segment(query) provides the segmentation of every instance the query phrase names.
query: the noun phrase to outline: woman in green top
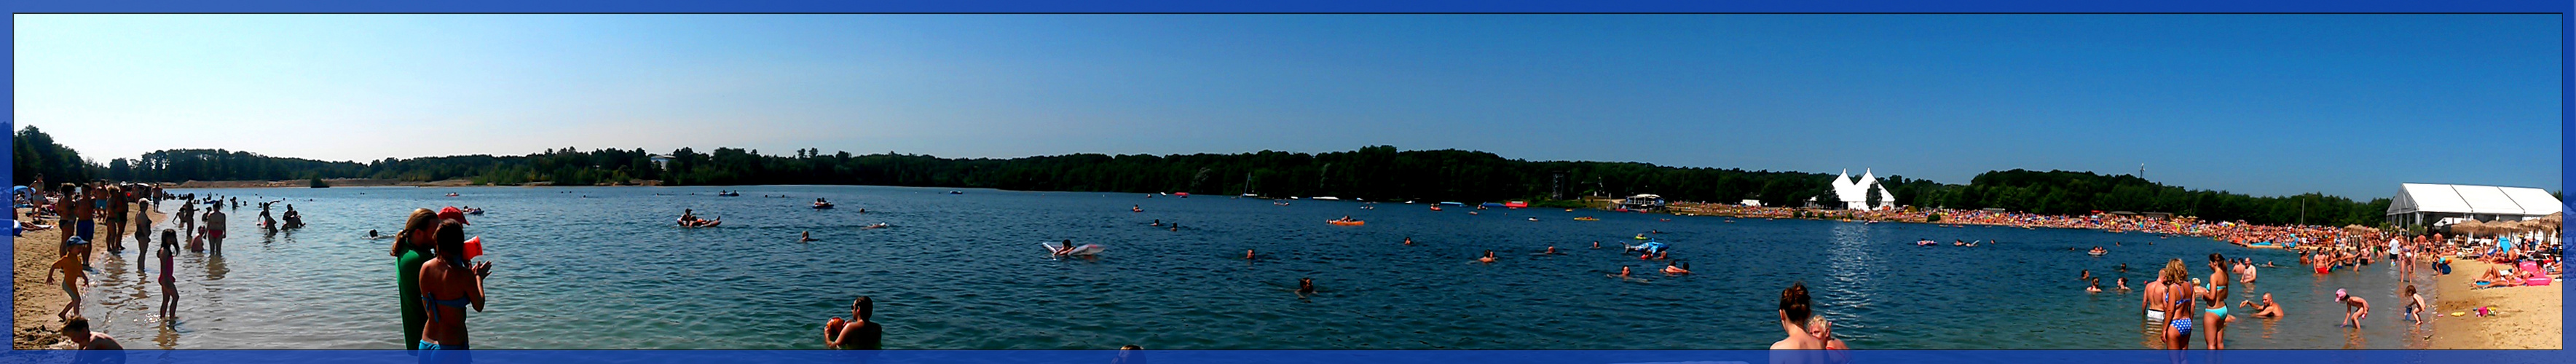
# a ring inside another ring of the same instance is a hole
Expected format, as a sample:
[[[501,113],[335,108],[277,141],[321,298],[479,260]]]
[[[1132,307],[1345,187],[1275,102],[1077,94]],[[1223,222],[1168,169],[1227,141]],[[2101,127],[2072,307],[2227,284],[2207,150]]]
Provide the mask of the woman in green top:
[[[404,331],[404,345],[409,349],[418,349],[421,329],[427,320],[426,312],[419,299],[420,293],[417,276],[422,267],[433,255],[434,233],[438,220],[434,212],[423,207],[412,212],[402,231],[397,233],[392,248],[392,255],[397,257],[397,274],[400,305]]]

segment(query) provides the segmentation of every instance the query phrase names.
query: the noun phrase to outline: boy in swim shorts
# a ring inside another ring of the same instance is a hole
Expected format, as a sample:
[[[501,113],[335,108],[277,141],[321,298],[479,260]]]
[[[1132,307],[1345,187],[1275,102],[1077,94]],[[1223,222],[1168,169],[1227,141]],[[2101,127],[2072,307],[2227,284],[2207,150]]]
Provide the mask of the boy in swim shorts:
[[[68,296],[69,300],[63,309],[58,312],[58,317],[66,318],[78,316],[82,300],[80,288],[89,282],[84,272],[86,263],[80,259],[78,254],[64,254],[53,264],[47,276],[47,283],[54,283],[54,277],[58,274],[63,277],[59,286]],[[76,242],[75,246],[87,246],[85,239],[74,238]]]

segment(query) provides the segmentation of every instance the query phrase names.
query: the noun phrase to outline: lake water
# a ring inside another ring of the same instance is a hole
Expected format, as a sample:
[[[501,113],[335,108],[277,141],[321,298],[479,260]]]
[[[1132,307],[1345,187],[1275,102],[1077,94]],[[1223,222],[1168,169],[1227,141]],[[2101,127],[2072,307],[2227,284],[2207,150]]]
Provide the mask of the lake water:
[[[309,228],[270,234],[251,228],[255,206],[232,211],[234,229],[223,257],[183,253],[180,260],[181,320],[165,327],[152,314],[159,290],[134,271],[133,253],[102,264],[90,315],[132,346],[202,349],[388,349],[401,347],[389,241],[363,238],[369,228],[393,233],[413,207],[482,206],[466,232],[487,241],[489,308],[469,317],[476,348],[611,349],[818,349],[820,325],[858,295],[873,295],[889,348],[980,349],[1104,349],[1131,344],[1160,349],[1759,349],[1780,338],[1774,312],[1779,290],[1802,280],[1815,292],[1818,307],[1854,347],[1873,349],[2144,349],[2154,340],[2140,333],[2136,294],[2085,294],[2078,270],[2143,282],[2168,258],[2184,258],[2200,277],[2208,252],[2293,264],[2285,252],[2242,249],[2206,239],[2074,230],[1718,218],[1541,209],[1433,212],[1418,204],[1305,201],[1275,207],[1269,200],[1106,193],[1032,192],[848,186],[747,186],[743,187],[376,188],[179,190],[243,198],[286,199],[305,215]],[[2235,289],[2236,300],[2272,292],[2290,314],[2278,321],[2241,318],[2229,330],[2230,348],[2413,348],[2421,335],[2398,321],[2394,266],[2381,264],[2321,277],[2292,268],[2264,269],[2256,285]],[[1653,272],[1662,265],[1619,253],[1618,246],[1651,229],[1699,274],[1672,277]],[[2329,298],[2338,287],[2385,306],[2360,330],[2336,328],[2340,310]],[[1066,239],[1109,246],[1097,259],[1050,259],[1037,243]],[[680,229],[669,223],[684,207],[726,222],[717,229]],[[1913,246],[1918,238],[2000,241],[1976,248]],[[1322,293],[1303,299],[1293,292],[1299,277],[1314,277]],[[1323,221],[1347,215],[1369,222],[1364,226],[1334,226]],[[2116,245],[2104,258],[2067,250]],[[839,209],[808,209],[815,197],[831,198]],[[1495,264],[1472,262],[1487,249],[1503,258]],[[1635,279],[1609,278],[1623,266],[1636,267]],[[1179,232],[1146,225],[1155,220],[1182,223]],[[739,190],[745,197],[713,197],[717,190]],[[1240,260],[1245,249],[1258,249],[1261,259]],[[1552,245],[1565,255],[1532,255]],[[821,242],[795,242],[807,230]]]

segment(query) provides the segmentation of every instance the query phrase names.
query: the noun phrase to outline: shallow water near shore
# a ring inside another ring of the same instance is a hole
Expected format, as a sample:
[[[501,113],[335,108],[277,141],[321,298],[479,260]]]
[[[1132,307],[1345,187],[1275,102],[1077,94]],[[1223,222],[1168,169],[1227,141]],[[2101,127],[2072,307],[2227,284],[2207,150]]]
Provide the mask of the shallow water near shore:
[[[180,320],[167,326],[152,316],[161,293],[136,269],[133,251],[101,265],[89,315],[132,346],[201,349],[389,349],[401,347],[390,241],[364,239],[369,228],[392,233],[413,207],[484,207],[465,231],[486,240],[486,261],[494,262],[488,311],[469,315],[474,347],[498,349],[817,349],[822,320],[843,314],[854,296],[873,295],[889,349],[1105,349],[1130,344],[1169,349],[1760,349],[1782,336],[1774,322],[1778,292],[1792,282],[1806,282],[1840,338],[1866,349],[2146,349],[2136,293],[2086,294],[2078,270],[2140,286],[2166,259],[2181,258],[2202,278],[2208,253],[2296,265],[2286,251],[2245,249],[2206,239],[2078,230],[1722,218],[1538,209],[1433,212],[1418,204],[1305,201],[1275,207],[1269,200],[1106,193],[1039,192],[848,186],[743,186],[737,187],[374,188],[177,190],[240,197],[224,256],[184,253],[179,258]],[[2234,288],[2230,303],[2272,292],[2289,317],[2262,321],[2237,308],[2227,344],[2236,349],[2417,348],[2422,334],[2400,321],[2396,267],[2385,263],[2318,277],[2299,268],[2263,268],[2256,284]],[[1669,277],[1617,247],[1650,230],[1699,274]],[[290,200],[311,226],[269,234],[255,228],[254,196]],[[2347,288],[2378,306],[2359,330],[2336,327],[2341,310],[2329,298],[2336,288]],[[1097,259],[1050,259],[1037,243],[1064,240],[1109,246]],[[670,223],[684,207],[725,223],[716,229],[680,229]],[[1975,248],[1913,246],[1920,239],[2000,241]],[[1313,277],[1322,293],[1302,298],[1293,292],[1299,277]],[[1334,226],[1322,221],[1347,215],[1369,222],[1363,226]],[[2098,245],[2112,250],[2102,258],[2068,250]],[[807,208],[817,196],[839,203],[831,211]],[[1486,249],[1503,258],[1492,265],[1472,262]],[[1179,232],[1146,225],[1155,219],[1182,224]],[[1636,268],[1633,279],[1611,278],[1623,265]],[[718,190],[740,191],[744,197],[715,197]],[[1533,255],[1553,244],[1563,255]],[[796,243],[805,230],[821,241]]]

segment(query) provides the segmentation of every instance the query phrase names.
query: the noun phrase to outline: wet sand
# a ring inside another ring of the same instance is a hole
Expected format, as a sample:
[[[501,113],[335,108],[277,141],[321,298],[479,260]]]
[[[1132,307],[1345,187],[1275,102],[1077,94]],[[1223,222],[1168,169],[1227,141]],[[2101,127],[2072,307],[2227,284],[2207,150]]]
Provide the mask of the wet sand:
[[[2431,339],[2431,349],[2563,349],[2562,290],[2565,282],[2552,282],[2550,286],[2508,287],[2473,289],[2476,278],[2494,264],[2479,262],[2454,260],[2453,274],[2440,276],[2437,280],[2440,296],[2431,298],[2437,317],[2427,325],[2437,325]],[[2495,315],[2480,317],[2472,310],[2484,306],[2492,306]],[[2391,303],[2389,314],[2402,314],[2401,303]],[[2454,312],[2467,313],[2460,316],[2449,316]]]
[[[55,285],[44,282],[57,255],[63,227],[54,219],[44,219],[40,223],[58,226],[53,229],[27,232],[14,240],[13,328],[13,349],[56,349],[68,347],[69,343],[63,340],[58,330],[63,321],[55,315],[70,298]],[[148,210],[155,230],[169,228],[167,214]],[[132,250],[134,242],[129,230],[125,244]],[[103,256],[107,254],[101,247],[93,256]],[[96,231],[103,236],[106,232],[103,226]],[[29,216],[24,208],[19,216]]]

